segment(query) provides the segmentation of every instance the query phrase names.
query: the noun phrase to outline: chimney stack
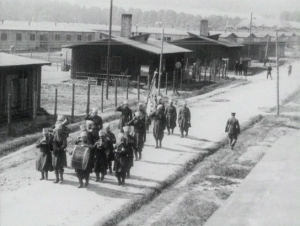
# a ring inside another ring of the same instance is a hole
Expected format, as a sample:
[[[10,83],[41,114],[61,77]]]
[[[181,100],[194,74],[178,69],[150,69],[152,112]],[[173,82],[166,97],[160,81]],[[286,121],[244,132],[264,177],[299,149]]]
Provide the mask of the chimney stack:
[[[201,20],[200,25],[200,36],[204,36],[207,37],[208,35],[209,30],[208,29],[208,20]]]
[[[123,37],[130,38],[131,36],[132,20],[132,14],[122,14],[121,27],[121,37]]]

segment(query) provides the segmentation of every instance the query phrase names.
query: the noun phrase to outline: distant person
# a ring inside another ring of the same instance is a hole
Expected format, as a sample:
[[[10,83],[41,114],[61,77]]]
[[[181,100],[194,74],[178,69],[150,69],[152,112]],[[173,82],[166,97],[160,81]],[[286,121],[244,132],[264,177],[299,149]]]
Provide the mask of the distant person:
[[[129,121],[132,120],[132,111],[129,107],[128,102],[126,99],[121,106],[117,107],[116,111],[122,112],[121,113],[120,119],[119,121],[119,125],[118,127],[122,133],[124,132],[123,129],[124,125],[125,127]]]
[[[243,71],[243,64],[244,63],[240,62],[239,67],[239,75],[242,75]]]
[[[292,71],[292,66],[289,62],[288,69],[288,76],[290,76]]]
[[[178,118],[178,124],[180,129],[181,135],[181,139],[184,135],[184,130],[186,133],[186,138],[188,135],[189,127],[191,127],[191,123],[190,122],[191,118],[191,114],[189,108],[187,107],[187,103],[186,100],[183,106],[179,111]]]
[[[177,114],[176,109],[173,105],[173,101],[171,98],[169,106],[167,107],[165,111],[166,119],[166,126],[168,131],[168,135],[170,135],[170,129],[173,135],[174,129],[176,126]]]
[[[235,69],[234,74],[237,75],[238,75],[239,71],[239,63],[240,62],[236,61],[234,68]]]
[[[165,113],[164,115],[163,105],[159,104],[156,110],[157,111],[152,112],[149,116],[150,117],[153,119],[153,135],[155,139],[156,143],[155,149],[156,148],[161,148],[162,144],[163,136],[164,138],[164,133],[166,122]]]
[[[272,78],[271,74],[272,68],[271,64],[270,63],[267,69],[267,80],[270,75],[271,80]]]
[[[235,118],[235,114],[237,113],[231,113],[232,117],[228,119],[225,129],[225,132],[228,132],[229,143],[231,147],[231,149],[232,151],[236,143],[239,132],[240,134],[240,130],[239,121]]]
[[[243,69],[244,71],[244,75],[246,78],[248,70],[248,66],[249,65],[245,64]]]

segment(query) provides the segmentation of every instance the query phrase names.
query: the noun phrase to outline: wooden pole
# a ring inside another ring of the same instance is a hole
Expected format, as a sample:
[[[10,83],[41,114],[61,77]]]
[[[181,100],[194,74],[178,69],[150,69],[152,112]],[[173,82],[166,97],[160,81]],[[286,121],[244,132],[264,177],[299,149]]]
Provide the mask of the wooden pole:
[[[175,92],[175,80],[176,72],[176,68],[175,71],[173,73],[173,95]]]
[[[7,110],[8,118],[7,133],[9,137],[11,134],[11,93],[9,93],[8,96],[8,107],[7,105],[8,109]]]
[[[165,84],[166,94],[167,96],[168,83],[168,73],[166,73],[166,83]]]
[[[159,71],[158,86],[158,94],[160,97],[160,91],[161,81],[162,71],[163,55],[163,49],[164,29],[162,29],[161,45],[161,51],[160,58]]]
[[[107,61],[107,72],[106,79],[107,83],[106,90],[106,98],[108,101],[109,85],[109,79],[110,75],[109,77],[110,71],[110,60],[111,56],[110,58],[111,53],[110,49],[111,45],[111,41],[112,25],[112,20],[113,4],[113,0],[111,0],[110,3],[110,10],[109,27],[109,33],[108,44]]]
[[[72,87],[72,101],[71,116],[71,121],[74,122],[74,113],[75,99],[75,85],[73,82]]]
[[[57,114],[57,103],[58,105],[57,100],[58,96],[57,98],[58,94],[58,91],[56,87],[55,90],[55,98],[54,113],[54,119],[56,122]]]
[[[115,79],[115,106],[117,109],[117,79]]]
[[[37,91],[34,91],[33,94],[33,123],[35,126],[36,122],[37,110]]]
[[[281,115],[280,114],[280,105],[279,101],[280,103],[279,96],[279,66],[278,62],[279,58],[278,53],[278,31],[276,26],[276,64],[277,80],[277,116]]]
[[[126,100],[128,100],[129,88],[129,79],[127,76],[127,81],[126,94]]]
[[[138,95],[137,93],[138,97],[137,96],[138,100],[139,102],[140,100],[140,75],[138,75]]]
[[[205,58],[205,68],[204,81],[206,81],[206,77],[207,67],[207,60]]]
[[[181,92],[183,89],[183,69],[181,67]]]
[[[103,113],[103,109],[104,110],[103,108],[104,96],[104,80],[102,80],[101,87],[101,113]]]
[[[90,109],[90,84],[88,84],[87,89],[87,101],[86,114],[88,115],[90,111],[89,107]]]

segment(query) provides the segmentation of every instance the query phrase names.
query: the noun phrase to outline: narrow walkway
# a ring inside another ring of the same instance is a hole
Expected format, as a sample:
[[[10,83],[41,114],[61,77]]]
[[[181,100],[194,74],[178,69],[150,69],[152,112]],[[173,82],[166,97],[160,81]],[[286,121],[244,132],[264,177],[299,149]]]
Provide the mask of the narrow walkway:
[[[283,137],[276,142],[272,148],[268,151],[264,157],[250,173],[246,178],[241,185],[228,199],[225,205],[213,214],[204,226],[270,226],[295,226],[300,225],[300,203],[299,199],[300,195],[300,181],[299,177],[300,173],[300,138],[300,131],[291,136]]]

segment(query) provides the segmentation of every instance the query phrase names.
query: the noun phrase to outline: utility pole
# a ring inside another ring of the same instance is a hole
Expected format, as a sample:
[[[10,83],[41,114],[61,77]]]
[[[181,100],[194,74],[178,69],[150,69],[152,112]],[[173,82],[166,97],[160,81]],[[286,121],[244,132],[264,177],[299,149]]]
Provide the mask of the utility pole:
[[[278,49],[278,31],[276,26],[276,64],[277,80],[277,115],[278,117],[280,113],[279,109],[280,111],[279,106],[279,64],[278,60],[279,62]]]
[[[161,83],[162,71],[163,55],[163,49],[164,33],[164,29],[162,29],[161,45],[161,50],[160,59],[159,72],[158,87],[158,95],[160,95],[160,89]]]
[[[251,36],[252,22],[252,12],[251,14],[250,25],[249,29],[250,33],[249,38],[248,54],[248,58],[250,58],[250,50],[251,40]]]
[[[267,59],[268,54],[268,50],[269,38],[270,38],[268,35],[267,40],[267,41],[265,53],[265,59]]]
[[[106,79],[107,83],[106,90],[106,99],[108,100],[109,86],[109,82],[110,66],[110,60],[111,56],[110,58],[111,53],[109,52],[111,52],[110,48],[111,44],[111,38],[112,22],[112,12],[113,4],[113,0],[111,0],[110,3],[110,10],[109,27],[109,33],[108,44],[107,61],[107,72]]]

